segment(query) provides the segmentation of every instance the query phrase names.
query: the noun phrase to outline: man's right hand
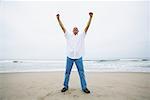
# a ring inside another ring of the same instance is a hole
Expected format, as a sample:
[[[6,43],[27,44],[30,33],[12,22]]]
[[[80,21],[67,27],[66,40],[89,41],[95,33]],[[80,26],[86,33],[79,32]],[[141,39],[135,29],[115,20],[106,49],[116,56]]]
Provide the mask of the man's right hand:
[[[90,17],[94,16],[93,15],[93,12],[89,12]]]
[[[60,15],[58,13],[56,16],[58,20]]]
[[[60,26],[61,26],[62,29],[65,34],[66,30],[62,22],[59,17],[61,16],[58,14],[56,16]]]

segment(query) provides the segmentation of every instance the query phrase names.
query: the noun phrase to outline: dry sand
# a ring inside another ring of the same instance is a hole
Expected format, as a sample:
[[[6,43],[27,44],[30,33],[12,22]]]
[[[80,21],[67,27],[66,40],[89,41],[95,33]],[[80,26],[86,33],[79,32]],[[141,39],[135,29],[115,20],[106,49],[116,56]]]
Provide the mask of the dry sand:
[[[60,91],[63,86],[64,74],[64,72],[39,72],[37,73],[16,73],[0,74],[0,100],[150,100],[150,73],[114,73],[94,72],[88,72],[87,71],[86,76],[88,87],[91,91],[91,94],[86,94],[81,91],[79,78],[77,72],[72,72],[70,80],[70,85],[69,89],[70,90],[65,93],[61,93]]]

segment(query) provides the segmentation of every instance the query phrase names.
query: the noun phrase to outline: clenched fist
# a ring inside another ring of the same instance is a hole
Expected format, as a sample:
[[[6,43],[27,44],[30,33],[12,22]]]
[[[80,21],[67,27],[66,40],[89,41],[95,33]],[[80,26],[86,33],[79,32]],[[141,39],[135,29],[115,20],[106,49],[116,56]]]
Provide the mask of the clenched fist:
[[[94,16],[93,15],[93,13],[91,12],[89,12],[90,17]]]
[[[60,15],[58,14],[56,16],[58,19]]]

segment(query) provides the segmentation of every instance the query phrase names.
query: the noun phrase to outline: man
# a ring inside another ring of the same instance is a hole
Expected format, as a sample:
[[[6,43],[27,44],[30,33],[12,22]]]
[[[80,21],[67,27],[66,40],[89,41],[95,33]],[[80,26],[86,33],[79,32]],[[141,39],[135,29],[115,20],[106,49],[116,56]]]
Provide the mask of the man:
[[[83,61],[82,59],[84,51],[84,39],[91,22],[93,15],[93,14],[91,11],[89,14],[90,17],[86,26],[83,33],[78,34],[79,31],[77,27],[74,27],[73,30],[73,34],[69,34],[67,30],[65,28],[61,20],[60,21],[60,16],[58,13],[56,16],[60,26],[61,26],[62,29],[65,35],[65,37],[67,41],[67,58],[66,69],[64,83],[64,87],[61,91],[61,92],[65,92],[69,89],[68,85],[71,71],[74,61],[77,67],[80,78],[81,85],[83,92],[88,93],[90,93],[90,91],[88,90],[85,78],[83,65]]]

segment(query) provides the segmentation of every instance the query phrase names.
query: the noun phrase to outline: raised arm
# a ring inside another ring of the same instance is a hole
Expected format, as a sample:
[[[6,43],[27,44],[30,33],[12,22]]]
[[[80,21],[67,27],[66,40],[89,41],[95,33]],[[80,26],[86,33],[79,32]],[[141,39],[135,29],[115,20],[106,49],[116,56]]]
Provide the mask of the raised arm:
[[[60,26],[61,26],[62,29],[65,34],[66,30],[61,20],[60,19],[60,15],[58,13],[56,16]]]
[[[90,25],[93,15],[93,13],[91,11],[89,14],[90,17],[84,30],[85,33],[87,33],[87,31]]]

